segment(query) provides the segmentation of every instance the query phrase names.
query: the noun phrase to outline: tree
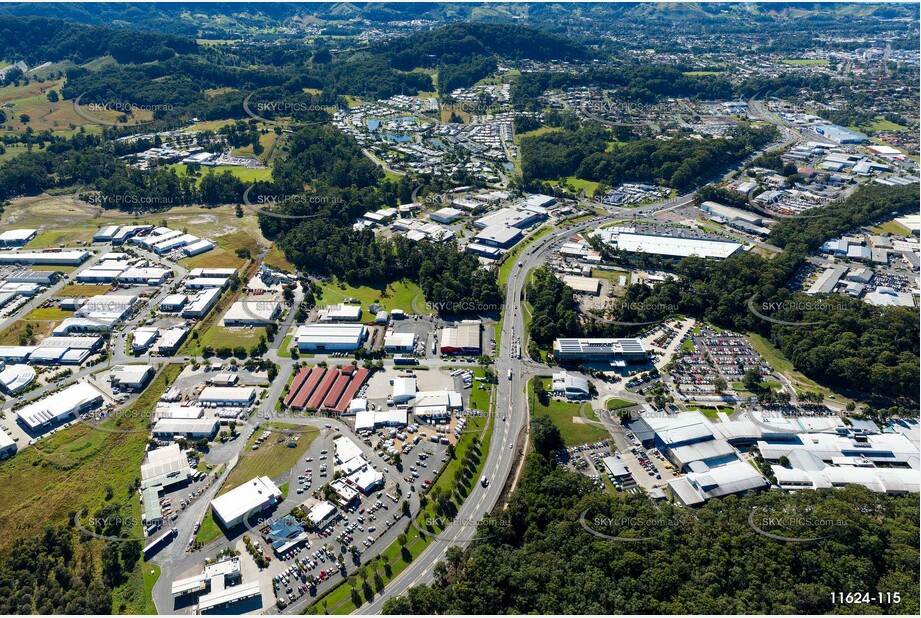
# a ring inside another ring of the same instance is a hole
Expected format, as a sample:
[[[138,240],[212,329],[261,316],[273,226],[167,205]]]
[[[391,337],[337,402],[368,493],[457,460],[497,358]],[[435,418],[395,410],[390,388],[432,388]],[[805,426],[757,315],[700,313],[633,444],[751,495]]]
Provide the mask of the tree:
[[[724,392],[728,387],[728,383],[725,378],[721,375],[717,375],[713,381],[713,386],[716,392],[720,394]]]
[[[532,420],[530,424],[531,437],[535,450],[542,455],[548,455],[563,448],[564,444],[559,430],[550,418],[546,417],[537,417]]]
[[[743,376],[743,384],[745,388],[751,391],[755,391],[762,388],[763,378],[759,370],[755,368],[751,368],[746,370]]]
[[[58,92],[52,89],[47,92],[46,96],[48,101],[53,103],[59,101],[59,97]]]

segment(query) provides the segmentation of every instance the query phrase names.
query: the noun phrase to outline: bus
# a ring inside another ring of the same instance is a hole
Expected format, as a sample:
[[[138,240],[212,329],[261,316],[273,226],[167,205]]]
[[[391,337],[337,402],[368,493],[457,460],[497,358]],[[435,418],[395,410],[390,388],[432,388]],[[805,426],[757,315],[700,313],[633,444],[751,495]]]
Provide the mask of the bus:
[[[408,365],[416,365],[420,362],[415,357],[407,356],[395,356],[393,360],[395,366]]]

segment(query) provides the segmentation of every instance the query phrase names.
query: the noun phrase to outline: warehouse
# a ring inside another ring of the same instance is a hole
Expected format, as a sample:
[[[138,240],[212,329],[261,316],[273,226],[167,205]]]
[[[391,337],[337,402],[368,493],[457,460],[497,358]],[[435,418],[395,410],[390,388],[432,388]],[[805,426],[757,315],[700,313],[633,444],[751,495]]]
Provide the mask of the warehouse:
[[[440,332],[440,350],[442,354],[463,354],[474,355],[479,354],[481,349],[480,336],[481,322],[476,320],[466,320],[453,327],[449,327],[443,328]]]
[[[591,339],[559,338],[554,341],[554,358],[559,363],[598,362],[609,363],[613,366],[621,367],[627,364],[644,363],[648,361],[648,355],[640,339],[630,338],[619,339],[611,338],[595,338]]]
[[[88,251],[82,250],[65,250],[67,251],[5,252],[0,252],[0,264],[29,264],[44,265],[77,266],[87,260],[91,255]]]
[[[837,125],[829,124],[814,125],[813,129],[817,134],[822,135],[835,142],[841,144],[859,144],[870,140],[866,136]]]
[[[243,523],[245,518],[250,515],[254,516],[263,510],[283,500],[283,494],[275,484],[267,477],[263,476],[255,478],[220,496],[211,501],[212,510],[216,520],[227,530]]]
[[[14,395],[28,386],[34,381],[36,374],[35,370],[31,367],[24,364],[15,364],[4,366],[0,361],[0,390],[10,395]]]
[[[170,270],[156,267],[133,267],[127,269],[117,276],[117,281],[121,283],[135,284],[153,286],[158,286],[164,283],[171,272]]]
[[[216,246],[215,242],[208,239],[202,239],[188,244],[182,248],[183,253],[188,257],[191,257],[211,250]]]
[[[192,474],[188,458],[181,450],[178,444],[173,443],[167,446],[148,451],[145,462],[141,466],[141,472],[142,490],[148,488],[154,488],[158,491],[175,484],[187,481]],[[149,506],[145,504],[145,509]]]
[[[561,372],[552,374],[552,395],[564,397],[568,400],[581,400],[590,398],[590,389],[588,380],[584,377],[573,375],[567,372]]]
[[[44,339],[29,355],[29,361],[33,363],[57,365],[55,364],[81,364],[92,354],[102,346],[103,338],[96,336],[55,336]]]
[[[45,398],[27,405],[19,409],[16,413],[20,421],[29,429],[33,431],[49,428],[55,424],[74,419],[79,415],[103,404],[103,397],[101,392],[91,385],[81,382],[58,391]]]
[[[223,291],[221,288],[212,288],[203,290],[197,293],[183,309],[181,314],[183,318],[192,318],[199,319],[204,317],[214,307]]]
[[[205,438],[211,440],[217,433],[219,425],[217,419],[197,419],[176,418],[172,419],[159,419],[152,428],[152,434],[154,438],[162,440],[169,440],[179,437],[195,440]]]
[[[705,464],[697,466],[698,470],[689,473],[681,478],[670,480],[667,485],[670,494],[681,504],[688,506],[697,506],[710,499],[734,495],[743,495],[769,489],[770,483],[751,465],[740,460],[720,466],[711,468]]]
[[[411,377],[398,377],[393,379],[393,386],[392,399],[395,404],[404,404],[415,398],[417,389],[416,379]]]
[[[393,409],[371,411],[366,409],[355,412],[355,432],[370,431],[380,427],[405,427],[408,423],[408,413],[407,409]]]
[[[659,235],[655,234],[622,232],[616,236],[616,245],[618,249],[632,253],[646,253],[678,258],[693,256],[722,259],[734,254],[742,249],[743,245],[737,241],[708,238],[689,238],[670,235]]]
[[[759,214],[727,206],[711,201],[705,201],[700,206],[701,210],[712,215],[720,216],[729,221],[743,221],[758,226],[764,225],[765,221],[763,216]]]
[[[362,310],[360,305],[344,304],[336,304],[320,309],[318,313],[318,321],[323,322],[357,322],[361,320]]]
[[[449,207],[446,207],[431,213],[430,212],[429,218],[433,221],[444,224],[448,224],[452,223],[465,214],[461,210]]]
[[[143,390],[155,373],[155,368],[150,365],[121,365],[113,368],[110,373],[110,381],[114,387],[130,391],[138,391]]]
[[[37,236],[37,229],[15,229],[0,233],[0,247],[20,247],[25,245]]]
[[[811,295],[814,294],[828,294],[833,293],[839,282],[848,270],[846,266],[837,265],[826,269],[812,285],[806,293]]]
[[[156,355],[163,356],[171,356],[176,353],[184,341],[188,334],[189,330],[181,327],[175,327],[161,332],[160,338],[155,345],[153,351]]]
[[[416,418],[421,417],[433,419],[443,419],[449,417],[452,411],[462,409],[463,405],[461,393],[454,391],[440,390],[442,391],[420,391],[416,393],[416,397],[411,401],[411,407]]]
[[[257,390],[253,387],[231,387],[209,386],[203,389],[199,397],[199,402],[205,404],[211,404],[221,406],[233,406],[240,407],[247,406],[255,400]]]
[[[5,431],[0,430],[0,461],[13,456],[17,451],[17,446],[15,441],[7,435]]]
[[[366,328],[360,324],[355,325],[347,324],[309,324],[298,327],[295,334],[298,349],[305,352],[328,351],[352,351],[362,346],[366,336]]]
[[[518,243],[522,239],[522,234],[521,230],[513,227],[508,227],[501,225],[494,225],[486,228],[474,237],[472,244],[483,245],[503,249],[507,249]]]
[[[281,311],[281,306],[279,302],[270,300],[244,300],[233,303],[224,316],[222,322],[224,326],[265,326],[273,322],[278,316]]]
[[[28,269],[24,269],[6,277],[5,280],[8,283],[25,283],[38,285],[42,287],[46,287],[51,285],[59,279],[58,273],[51,271],[37,271]]]
[[[159,306],[159,311],[170,313],[181,312],[188,302],[188,297],[183,294],[170,294],[162,300]]]
[[[218,289],[223,289],[227,287],[230,280],[229,278],[211,277],[189,277],[183,281],[183,285],[186,289],[195,290]]]
[[[385,337],[384,346],[385,352],[389,354],[404,353],[411,353],[415,350],[416,338],[416,334],[411,332],[403,333],[399,333],[392,331],[388,331]]]
[[[563,282],[571,288],[577,293],[583,294],[587,294],[595,296],[599,295],[601,290],[601,280],[596,278],[570,275],[563,276]]]

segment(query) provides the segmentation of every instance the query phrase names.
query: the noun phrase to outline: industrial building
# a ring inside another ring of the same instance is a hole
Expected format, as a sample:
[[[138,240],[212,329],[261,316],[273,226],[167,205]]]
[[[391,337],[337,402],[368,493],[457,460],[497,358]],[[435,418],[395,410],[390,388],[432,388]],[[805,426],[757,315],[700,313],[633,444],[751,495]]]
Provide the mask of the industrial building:
[[[143,390],[155,373],[155,368],[150,365],[121,365],[113,368],[110,372],[110,381],[112,385],[118,388],[131,391],[138,391]]]
[[[223,292],[222,287],[215,288],[203,289],[190,299],[189,303],[182,309],[181,317],[188,318],[200,319],[207,315],[217,302]]]
[[[668,481],[667,486],[669,494],[678,502],[686,506],[697,506],[710,499],[724,497],[731,495],[743,495],[768,489],[771,485],[752,465],[742,461],[736,461],[712,468],[699,462],[694,470],[679,478]]]
[[[841,279],[848,270],[846,266],[838,265],[826,269],[811,286],[805,293],[812,295],[817,294],[828,294],[833,293]]]
[[[17,446],[15,441],[7,435],[5,431],[0,430],[0,460],[3,460],[13,456],[17,451]]]
[[[284,405],[297,409],[316,409],[323,408],[344,414],[349,408],[350,403],[370,374],[369,370],[348,364],[338,369],[321,367],[301,368],[295,377],[283,401]]]
[[[21,247],[25,245],[37,236],[37,229],[13,229],[0,233],[0,247]]]
[[[429,218],[433,221],[444,224],[448,224],[452,223],[459,218],[464,215],[464,211],[450,207],[446,207],[431,213],[430,212]]]
[[[313,352],[324,351],[328,352],[343,351],[352,351],[362,346],[367,334],[365,326],[358,324],[309,324],[300,326],[296,331],[295,337],[299,351],[306,352]]]
[[[419,391],[409,405],[416,418],[441,419],[448,418],[452,411],[462,410],[463,404],[461,393],[454,391],[441,390],[439,391]]]
[[[599,295],[601,290],[601,280],[596,278],[573,275],[565,275],[562,279],[565,284],[571,288],[577,293],[583,294],[587,294],[595,296]]]
[[[26,388],[34,381],[36,374],[35,370],[31,367],[25,364],[13,364],[4,366],[4,362],[0,361],[0,390],[9,395],[14,395]]]
[[[360,305],[344,304],[345,303],[328,306],[318,311],[318,320],[321,322],[357,322],[361,320],[362,310]]]
[[[163,356],[172,356],[177,352],[185,340],[189,332],[189,329],[178,327],[174,327],[158,333],[160,337],[153,346],[152,352],[156,355]]]
[[[590,398],[590,389],[588,380],[581,376],[573,375],[567,372],[560,372],[552,374],[551,389],[552,395],[564,397],[568,400],[581,400]]]
[[[152,428],[152,434],[154,438],[167,441],[179,437],[195,440],[205,438],[211,440],[217,434],[219,422],[215,419],[164,418],[157,421]]]
[[[270,478],[264,476],[255,478],[233,489],[211,501],[212,511],[217,521],[222,524],[225,529],[229,529],[241,524],[248,515],[254,516],[261,511],[282,501],[283,494]]]
[[[34,347],[28,357],[30,363],[54,365],[77,365],[81,364],[101,347],[103,342],[102,338],[97,336],[54,336],[47,338]]]
[[[271,300],[242,300],[233,303],[224,316],[222,322],[224,326],[265,326],[273,322],[281,312],[281,303]]]
[[[58,391],[38,401],[29,404],[16,411],[17,416],[22,424],[32,431],[47,429],[56,424],[75,419],[79,415],[102,405],[104,400],[101,392],[88,383],[80,382]]]
[[[255,400],[257,390],[253,387],[235,387],[209,386],[204,388],[199,396],[199,402],[205,404],[210,404],[218,406],[228,406],[243,407],[249,405]]]
[[[660,451],[680,471],[692,470],[691,464],[702,463],[714,468],[738,460],[737,450],[727,440],[714,431],[713,427],[700,412],[689,412],[670,417],[662,416],[649,416],[643,418],[655,433],[654,444]]]
[[[480,354],[481,348],[480,334],[481,326],[481,322],[477,320],[465,320],[452,327],[443,328],[440,332],[440,350],[442,354],[461,354],[476,355]]]
[[[197,609],[198,614],[228,609],[234,603],[261,596],[260,581],[243,582],[239,556],[232,556],[206,565],[202,574],[174,581],[171,586],[171,593],[175,598],[190,594],[199,594]]]
[[[81,264],[92,256],[90,252],[83,250],[61,250],[63,251],[0,252],[0,264],[23,264],[46,265],[69,266],[77,266]]]
[[[499,249],[506,249],[510,248],[519,242],[523,236],[522,231],[518,228],[501,225],[493,225],[484,229],[474,237],[472,244],[478,245],[482,245]]]
[[[399,333],[392,331],[388,331],[385,336],[384,343],[384,349],[387,354],[406,353],[411,353],[415,350],[416,340],[416,334],[411,332],[403,333]]]
[[[645,363],[648,359],[648,355],[641,341],[635,338],[596,338],[588,339],[566,338],[559,338],[554,341],[554,358],[559,364],[589,362],[597,362],[606,363],[616,367],[621,367],[628,364]]]
[[[741,250],[743,245],[736,241],[727,239],[707,238],[692,238],[675,235],[627,232],[621,232],[615,236],[614,243],[618,249],[631,253],[647,253],[676,258],[694,257],[723,259]]]
[[[830,124],[819,124],[813,126],[813,130],[818,134],[823,136],[839,144],[860,144],[870,139],[866,136],[841,126]]]
[[[160,492],[169,487],[187,482],[192,475],[192,471],[188,458],[181,450],[178,444],[173,443],[167,446],[148,451],[145,462],[141,467],[141,496],[143,521],[145,525],[162,523],[162,511],[160,503]]]

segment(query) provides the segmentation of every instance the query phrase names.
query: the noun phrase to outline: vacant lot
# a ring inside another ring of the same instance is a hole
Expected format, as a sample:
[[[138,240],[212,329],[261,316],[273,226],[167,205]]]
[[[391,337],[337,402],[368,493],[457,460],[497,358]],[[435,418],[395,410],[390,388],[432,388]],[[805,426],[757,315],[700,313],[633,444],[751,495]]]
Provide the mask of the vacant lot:
[[[432,313],[426,309],[421,289],[414,282],[403,280],[389,284],[381,288],[375,288],[368,286],[356,287],[334,280],[322,284],[323,295],[317,303],[321,306],[325,306],[337,304],[351,298],[359,300],[364,306],[373,303],[379,303],[385,310],[401,309],[408,313]]]
[[[549,417],[559,429],[563,440],[566,446],[574,446],[594,442],[608,438],[608,433],[603,429],[584,422],[580,415],[581,406],[588,404],[560,401],[550,398],[546,405],[540,402],[534,392],[534,380],[541,379],[544,383],[545,388],[549,391],[552,381],[548,378],[535,378],[529,384],[529,398],[532,414],[536,417]],[[595,419],[594,414],[586,414],[589,419]]]
[[[273,423],[269,423],[260,428],[249,440],[240,455],[239,461],[230,473],[219,494],[225,493],[259,476],[276,477],[289,471],[306,452],[312,442],[319,434],[319,430],[307,427]],[[251,450],[256,441],[262,434],[264,429],[271,429],[272,435],[261,444],[257,450]],[[297,432],[286,432],[285,429],[297,428]],[[295,447],[287,446],[290,441],[294,441]]]

